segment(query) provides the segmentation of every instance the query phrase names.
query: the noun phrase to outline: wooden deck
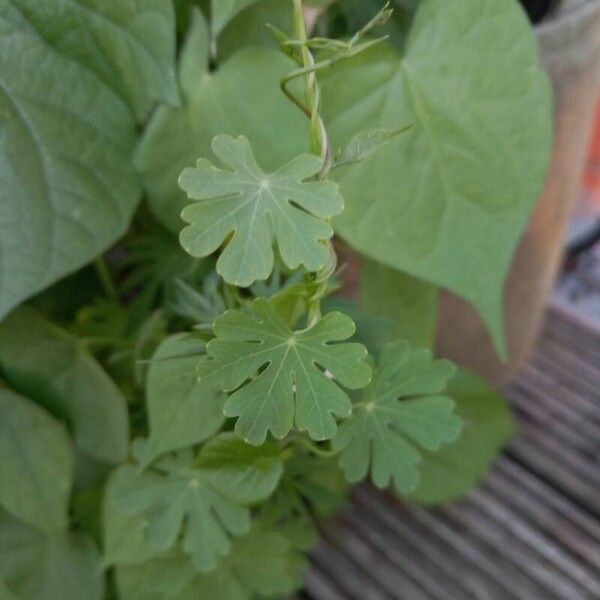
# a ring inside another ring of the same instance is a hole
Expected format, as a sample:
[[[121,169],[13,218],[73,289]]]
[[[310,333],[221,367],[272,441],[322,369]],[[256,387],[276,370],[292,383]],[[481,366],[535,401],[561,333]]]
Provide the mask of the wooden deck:
[[[435,510],[401,504],[391,496],[364,486],[354,492],[351,505],[338,521],[325,525],[325,538],[314,554],[313,566],[306,578],[306,590],[299,598],[321,600],[600,600],[600,329],[555,306],[549,309],[539,346],[527,369],[505,390],[520,420],[520,434],[495,465],[486,480],[464,501]]]

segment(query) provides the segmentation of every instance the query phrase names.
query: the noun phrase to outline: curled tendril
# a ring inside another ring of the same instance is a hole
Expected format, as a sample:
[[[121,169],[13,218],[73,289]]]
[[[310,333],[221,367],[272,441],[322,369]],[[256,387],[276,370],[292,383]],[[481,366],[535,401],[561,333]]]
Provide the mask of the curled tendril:
[[[311,120],[311,151],[322,158],[322,166],[318,176],[319,181],[326,179],[333,165],[333,156],[325,124],[320,112],[321,98],[321,90],[316,77],[317,73],[343,60],[348,59],[387,39],[388,35],[367,41],[361,41],[373,28],[385,24],[392,15],[389,2],[362,28],[347,42],[339,40],[317,37],[310,39],[307,36],[302,0],[293,0],[295,32],[297,39],[291,39],[283,32],[272,26],[269,27],[278,40],[281,49],[300,66],[281,78],[280,87],[283,93]],[[312,282],[316,289],[307,302],[309,327],[321,318],[321,300],[327,295],[329,288],[329,280],[335,273],[337,266],[337,257],[330,240],[328,243],[329,255],[328,263],[312,275]],[[299,78],[306,78],[306,100],[304,101],[291,91],[288,84]],[[315,61],[312,49],[329,53],[327,57],[319,61]]]
[[[357,55],[388,38],[384,36],[364,42],[362,40],[373,28],[385,24],[393,13],[389,2],[362,28],[347,41],[318,37],[307,39],[302,0],[294,0],[296,34],[299,39],[291,39],[284,33],[272,26],[269,26],[277,38],[282,51],[295,60],[300,67],[282,77],[280,87],[282,91],[311,121],[312,151],[323,159],[323,165],[318,179],[325,179],[331,167],[332,155],[325,125],[320,113],[321,90],[316,77],[317,73],[328,68],[341,61]],[[307,77],[306,103],[290,90],[289,84],[300,77]],[[326,58],[317,62],[312,53],[312,49],[331,53]]]

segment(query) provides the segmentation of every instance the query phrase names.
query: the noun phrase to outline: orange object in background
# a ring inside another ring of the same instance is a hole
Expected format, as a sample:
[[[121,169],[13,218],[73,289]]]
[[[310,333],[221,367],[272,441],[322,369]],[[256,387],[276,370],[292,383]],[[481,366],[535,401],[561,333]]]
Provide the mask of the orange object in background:
[[[590,147],[588,164],[584,176],[583,186],[584,196],[583,201],[584,205],[583,210],[586,213],[593,213],[600,214],[600,103],[598,109],[595,129]]]

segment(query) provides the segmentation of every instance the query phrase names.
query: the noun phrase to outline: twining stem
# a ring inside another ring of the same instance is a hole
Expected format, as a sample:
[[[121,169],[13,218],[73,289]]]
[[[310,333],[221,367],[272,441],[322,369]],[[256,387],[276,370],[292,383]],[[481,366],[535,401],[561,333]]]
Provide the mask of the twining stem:
[[[306,113],[311,122],[311,151],[322,158],[323,164],[319,179],[324,179],[328,171],[328,140],[325,125],[319,113],[321,92],[316,78],[314,57],[308,46],[305,19],[302,0],[294,0],[294,20],[295,32],[299,42],[302,61],[303,73],[297,72],[290,75],[293,79],[305,73],[307,82],[306,89],[306,107],[299,105]],[[282,90],[290,97],[287,88],[288,78],[282,82]]]

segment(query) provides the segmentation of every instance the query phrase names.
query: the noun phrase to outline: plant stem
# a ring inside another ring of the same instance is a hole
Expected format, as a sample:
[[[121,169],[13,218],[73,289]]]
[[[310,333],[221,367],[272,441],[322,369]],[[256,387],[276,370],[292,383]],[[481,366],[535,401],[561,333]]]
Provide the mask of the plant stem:
[[[320,90],[314,70],[315,64],[314,58],[308,46],[305,19],[302,0],[294,0],[294,20],[295,30],[300,46],[303,67],[306,71],[306,87],[307,113],[311,121],[311,151],[323,159],[323,168],[319,178],[324,179],[327,173],[328,155],[328,144],[326,130],[319,113],[320,105]]]
[[[117,301],[119,299],[117,290],[105,260],[103,256],[99,256],[95,259],[94,263],[100,282],[107,297],[112,300]]]

